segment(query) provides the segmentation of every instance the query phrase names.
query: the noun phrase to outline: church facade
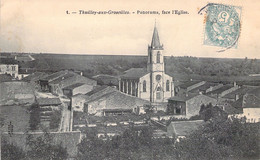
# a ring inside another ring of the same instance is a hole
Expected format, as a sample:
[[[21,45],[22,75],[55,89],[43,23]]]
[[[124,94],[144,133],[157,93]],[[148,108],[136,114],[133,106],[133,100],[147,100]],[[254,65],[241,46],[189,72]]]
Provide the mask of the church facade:
[[[152,40],[151,45],[148,45],[148,53],[147,68],[132,68],[124,72],[124,74],[120,76],[119,81],[119,89],[120,91],[143,99],[148,100],[152,103],[168,102],[166,100],[174,95],[174,89],[173,78],[165,73],[164,64],[164,58],[163,53],[164,49],[160,42],[157,28],[155,25]]]

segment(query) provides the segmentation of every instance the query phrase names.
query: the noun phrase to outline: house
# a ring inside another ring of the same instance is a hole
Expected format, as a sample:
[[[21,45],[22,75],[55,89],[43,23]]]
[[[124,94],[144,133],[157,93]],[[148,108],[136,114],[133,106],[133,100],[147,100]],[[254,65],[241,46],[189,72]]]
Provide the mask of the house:
[[[189,118],[196,115],[199,115],[199,112],[202,104],[206,105],[210,103],[214,105],[217,103],[217,100],[208,96],[204,95],[196,94],[187,94],[183,96],[178,96],[172,97],[168,99],[167,114],[178,115],[182,115],[186,117],[184,118]]]
[[[193,90],[194,90],[194,89],[206,84],[206,82],[204,81],[196,81],[190,80],[192,81],[187,81],[183,83],[179,83],[179,84],[175,86],[177,94],[180,95],[186,94],[187,93]]]
[[[76,111],[83,112],[84,110],[84,104],[87,100],[92,99],[97,99],[99,97],[103,96],[105,94],[115,91],[116,89],[109,86],[95,86],[93,90],[85,94],[77,94],[73,96],[72,95],[71,102],[71,106],[75,112]]]
[[[138,110],[138,108],[150,103],[149,101],[133,96],[123,93],[117,90],[104,94],[103,95],[96,98],[92,97],[93,98],[88,98],[84,104],[88,113],[88,114],[100,116],[111,115],[117,115],[128,114]]]
[[[118,88],[118,84],[119,84],[118,78],[117,76],[113,76],[104,74],[100,74],[100,75],[93,76],[92,78],[96,80],[98,85],[105,85],[113,87]]]
[[[11,58],[1,58],[0,61],[0,74],[10,74],[13,78],[17,78],[18,76],[18,62],[15,60]]]
[[[245,117],[247,122],[251,123],[255,123],[260,122],[260,87],[257,88],[252,90],[248,92],[242,97],[241,102],[242,102],[241,104],[243,109],[243,113],[241,114],[235,114],[234,116],[238,118],[240,118]]]
[[[120,75],[119,80],[119,90],[124,93],[140,98],[144,99],[152,103],[156,103],[167,102],[167,99],[174,96],[174,89],[173,78],[165,73],[164,60],[163,52],[164,50],[163,46],[160,42],[157,27],[155,26],[154,28],[151,45],[148,45],[148,51],[147,68],[132,68],[124,72],[124,74]]]
[[[254,88],[258,88],[256,86],[252,86],[244,85],[242,86],[236,90],[233,91],[229,93],[222,97],[223,100],[232,101],[236,101],[241,98],[248,92],[251,90],[256,89]]]
[[[34,70],[29,68],[22,68],[24,69],[19,69],[18,72],[18,79],[20,80],[28,76],[33,73],[34,73]]]
[[[223,86],[223,84],[210,82],[205,82],[204,84],[200,83],[199,83],[195,85],[188,87],[188,92],[193,93],[205,94],[212,91],[217,89]],[[203,85],[200,85],[201,84]],[[197,85],[197,88],[196,86]]]
[[[167,127],[167,136],[171,138],[175,138],[178,143],[180,140],[180,139],[184,138],[193,132],[199,129],[205,122],[202,120],[195,120],[193,121],[172,121]]]
[[[78,83],[83,83],[90,86],[88,87],[91,88],[92,88],[97,85],[97,83],[96,81],[80,75],[71,71],[69,71],[65,70],[67,71],[62,71],[54,73],[50,75],[39,80],[40,82],[41,89],[44,91],[48,91],[56,95],[63,95],[63,91],[62,89],[71,85]]]
[[[90,92],[93,88],[94,86],[93,85],[89,85],[84,83],[77,83],[70,85],[64,88],[63,89],[63,94],[68,97],[70,98],[75,95],[78,94],[84,94]]]
[[[234,84],[230,84],[224,85],[221,87],[215,90],[208,92],[206,95],[216,98],[220,99],[226,95],[240,88],[239,87],[234,81]]]
[[[42,106],[47,106],[45,107],[50,106],[58,106],[62,104],[59,98],[37,98],[36,100],[39,106],[41,107]]]

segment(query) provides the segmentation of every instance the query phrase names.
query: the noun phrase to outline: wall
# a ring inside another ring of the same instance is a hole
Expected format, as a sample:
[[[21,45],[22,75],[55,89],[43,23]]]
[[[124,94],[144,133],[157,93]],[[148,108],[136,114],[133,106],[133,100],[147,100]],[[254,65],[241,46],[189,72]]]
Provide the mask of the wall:
[[[71,100],[71,104],[74,111],[76,111],[83,112],[84,110],[84,105],[86,97],[85,99],[84,95],[76,95],[78,96],[73,96]]]
[[[80,86],[74,89],[73,90],[73,95],[80,94],[85,94],[91,91],[91,89],[92,91],[94,86],[93,85],[89,85],[85,84],[85,85]]]
[[[0,74],[5,74],[6,73],[11,75],[14,74],[13,78],[14,76],[14,78],[18,77],[18,64],[1,64],[0,67]],[[12,70],[12,67],[15,67],[15,70]]]
[[[139,98],[140,98],[150,101],[150,74],[146,74],[146,75],[140,78],[140,81],[138,85],[139,92],[138,95],[139,93]],[[146,92],[143,92],[143,83],[144,79],[146,82]]]
[[[192,116],[199,115],[200,108],[202,104],[208,105],[206,104],[212,103],[214,106],[217,102],[217,100],[213,98],[203,95],[199,95],[197,96],[196,96],[192,98],[187,101],[186,102],[186,118],[190,118]]]
[[[245,121],[252,123],[260,122],[260,108],[243,108],[243,113],[242,117],[244,116],[248,119]]]

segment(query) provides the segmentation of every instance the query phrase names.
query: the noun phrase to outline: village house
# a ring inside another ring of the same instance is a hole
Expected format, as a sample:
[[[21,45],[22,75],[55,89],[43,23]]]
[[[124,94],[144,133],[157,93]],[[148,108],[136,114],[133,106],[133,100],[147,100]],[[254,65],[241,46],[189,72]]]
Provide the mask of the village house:
[[[11,58],[1,58],[0,61],[0,74],[8,74],[12,76],[13,78],[17,78],[18,76],[18,62],[15,60]]]
[[[187,94],[185,95],[172,97],[168,99],[167,114],[174,115],[176,116],[181,115],[185,117],[185,118],[189,118],[196,115],[199,115],[199,112],[202,104],[206,105],[210,103],[214,105],[217,103],[217,100],[208,96],[204,95],[196,94]]]
[[[118,79],[118,77],[117,76],[113,76],[104,74],[100,74],[100,75],[93,76],[92,78],[96,80],[98,85],[105,85],[113,87],[118,88],[118,82],[119,84]]]
[[[96,87],[97,83],[96,81],[80,75],[71,71],[68,71],[67,70],[63,71],[57,72],[45,77],[40,79],[39,81],[41,88],[42,91],[48,91],[56,95],[63,95],[63,91],[62,89],[71,85],[78,83],[83,83],[87,85],[89,85],[89,92],[95,85]]]
[[[207,83],[204,81],[196,81],[190,80],[192,81],[187,81],[183,83],[178,83],[178,85],[175,85],[176,90],[175,88],[175,90],[177,95],[183,95],[189,92],[194,89],[199,87]]]
[[[231,101],[236,101],[241,98],[248,92],[251,90],[255,89],[256,88],[258,87],[256,86],[252,86],[244,85],[242,86],[236,90],[233,91],[229,93],[222,97],[221,98],[222,100]]]
[[[224,85],[221,87],[215,90],[208,92],[206,95],[216,98],[220,100],[221,100],[221,98],[230,93],[240,88],[239,87],[234,81],[234,84],[230,84]]]
[[[109,86],[98,86],[96,87],[91,91],[85,94],[77,94],[73,96],[72,95],[71,102],[71,106],[75,112],[76,111],[83,112],[84,110],[84,105],[87,100],[92,99],[97,99],[99,97],[103,96],[105,94],[115,91],[116,89]]]
[[[199,129],[205,122],[202,120],[196,120],[192,121],[172,121],[167,127],[167,136],[170,138],[175,138],[175,139],[178,143],[182,138],[186,138],[186,136],[187,136],[193,132]]]
[[[242,118],[245,117],[247,122],[251,123],[255,123],[260,122],[260,89],[258,86],[258,88],[251,90],[245,94],[242,98],[238,100],[239,104],[236,105],[242,105],[243,113],[241,114],[236,114],[232,115],[238,118]]]
[[[147,68],[132,68],[128,70],[122,75],[120,76],[119,81],[119,90],[124,93],[137,97],[144,99],[151,102],[151,105],[160,105],[161,102],[167,102],[167,99],[174,96],[174,89],[173,78],[165,73],[164,60],[163,52],[164,50],[163,46],[160,42],[156,25],[154,28],[151,45],[148,45],[148,55]]]
[[[85,94],[89,92],[93,89],[94,86],[83,83],[75,83],[77,84],[73,84],[64,88],[63,89],[63,94],[68,97],[70,98],[75,95],[78,94]]]
[[[205,83],[195,88],[193,87],[194,88],[190,90],[189,88],[188,91],[188,92],[193,93],[205,94],[209,92],[213,91],[223,86],[223,84],[219,83],[205,82]]]

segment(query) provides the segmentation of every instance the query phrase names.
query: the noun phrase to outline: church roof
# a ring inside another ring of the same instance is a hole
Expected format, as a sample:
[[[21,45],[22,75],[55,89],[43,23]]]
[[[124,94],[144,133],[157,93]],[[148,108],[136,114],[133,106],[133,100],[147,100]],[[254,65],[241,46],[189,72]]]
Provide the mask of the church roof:
[[[121,78],[134,79],[142,77],[147,74],[148,74],[148,72],[146,68],[132,68],[126,71],[125,72],[124,74],[120,76]]]
[[[156,27],[155,25],[152,39],[151,46],[153,48],[161,48],[159,37],[159,35]]]

